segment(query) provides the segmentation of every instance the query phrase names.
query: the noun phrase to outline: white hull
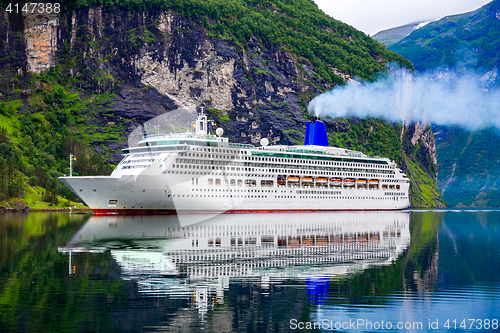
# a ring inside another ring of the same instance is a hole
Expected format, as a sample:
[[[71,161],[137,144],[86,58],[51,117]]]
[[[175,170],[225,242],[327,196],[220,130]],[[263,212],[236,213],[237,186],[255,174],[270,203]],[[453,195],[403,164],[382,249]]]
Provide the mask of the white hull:
[[[193,185],[191,175],[172,175],[168,176],[161,174],[157,176],[124,176],[120,178],[106,177],[65,177],[61,178],[87,205],[97,213],[126,213],[130,214],[153,213],[236,213],[240,212],[301,211],[388,210],[401,210],[409,207],[409,197],[391,196],[386,196],[387,190],[344,188],[314,188],[274,187],[258,188],[221,186],[216,188],[200,185]],[[214,178],[218,175],[211,174],[204,176],[198,176],[198,184],[206,184],[209,178]],[[242,178],[227,176],[220,174],[221,179]],[[261,178],[252,177],[260,182]],[[112,200],[117,200],[115,205]]]

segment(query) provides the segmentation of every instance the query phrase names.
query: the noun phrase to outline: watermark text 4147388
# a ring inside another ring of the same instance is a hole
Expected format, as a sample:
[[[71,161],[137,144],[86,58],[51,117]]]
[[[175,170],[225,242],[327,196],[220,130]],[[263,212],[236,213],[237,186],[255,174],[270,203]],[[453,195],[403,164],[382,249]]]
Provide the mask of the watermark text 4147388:
[[[54,14],[52,13],[58,14],[61,10],[61,3],[52,3],[48,2],[42,3],[32,2],[30,3],[9,3],[5,9],[6,12],[11,13],[37,14]]]
[[[290,319],[290,327],[292,330],[313,329],[330,329],[354,331],[355,330],[387,330],[396,329],[400,330],[404,329],[409,330],[435,330],[439,329],[452,330],[462,329],[467,330],[497,330],[499,327],[499,319],[465,319],[461,320],[451,319],[444,320],[440,319],[433,320],[429,319],[427,323],[423,322],[394,322],[381,320],[379,321],[372,321],[365,319],[351,319],[343,322],[324,319],[325,320],[314,322],[302,322],[295,319]]]

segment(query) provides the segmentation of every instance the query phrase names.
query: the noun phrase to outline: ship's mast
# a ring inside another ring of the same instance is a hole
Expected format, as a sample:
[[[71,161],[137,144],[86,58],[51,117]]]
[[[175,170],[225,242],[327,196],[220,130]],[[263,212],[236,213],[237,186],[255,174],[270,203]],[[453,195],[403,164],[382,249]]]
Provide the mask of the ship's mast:
[[[201,111],[196,121],[196,135],[204,135],[204,136],[208,135],[208,122],[207,117],[204,112],[204,107],[201,107]]]

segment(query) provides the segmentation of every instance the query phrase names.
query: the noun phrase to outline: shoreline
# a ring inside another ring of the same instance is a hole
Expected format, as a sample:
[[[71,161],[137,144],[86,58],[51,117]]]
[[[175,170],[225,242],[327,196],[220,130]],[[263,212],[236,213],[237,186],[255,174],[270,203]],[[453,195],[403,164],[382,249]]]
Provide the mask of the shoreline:
[[[93,213],[93,211],[89,208],[48,208],[46,209],[8,209],[0,210],[0,214],[3,213],[21,213],[40,212],[82,212]]]

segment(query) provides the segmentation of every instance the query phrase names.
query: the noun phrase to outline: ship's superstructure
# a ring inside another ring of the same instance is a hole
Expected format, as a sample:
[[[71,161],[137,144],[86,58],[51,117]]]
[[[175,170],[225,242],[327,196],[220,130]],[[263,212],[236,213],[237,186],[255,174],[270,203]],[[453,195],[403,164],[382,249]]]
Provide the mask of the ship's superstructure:
[[[109,176],[67,177],[59,178],[68,186],[96,213],[104,214],[191,213],[213,213],[236,212],[368,210],[385,210],[404,209],[409,207],[409,180],[393,161],[380,157],[371,157],[359,152],[345,149],[325,146],[326,134],[324,123],[315,121],[308,123],[305,145],[290,146],[280,145],[268,145],[267,139],[261,140],[261,146],[232,143],[222,136],[222,129],[218,128],[215,135],[209,135],[209,122],[202,110],[195,123],[196,133],[188,133],[145,136],[137,146],[122,150],[125,157]]]

